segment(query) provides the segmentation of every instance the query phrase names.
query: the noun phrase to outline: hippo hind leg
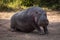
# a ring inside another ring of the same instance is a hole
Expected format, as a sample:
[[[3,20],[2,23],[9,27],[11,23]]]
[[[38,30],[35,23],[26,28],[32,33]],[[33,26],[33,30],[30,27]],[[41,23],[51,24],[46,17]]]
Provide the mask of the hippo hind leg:
[[[16,23],[11,23],[11,30],[12,32],[16,31],[15,24]]]
[[[16,23],[13,17],[11,19],[11,23],[10,27],[11,25],[11,30],[12,32],[16,31]]]

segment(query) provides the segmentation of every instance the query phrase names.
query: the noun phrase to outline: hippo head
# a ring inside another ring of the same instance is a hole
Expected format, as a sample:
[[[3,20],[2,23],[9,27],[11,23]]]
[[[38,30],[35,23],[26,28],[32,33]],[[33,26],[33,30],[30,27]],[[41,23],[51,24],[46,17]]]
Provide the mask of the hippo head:
[[[29,10],[30,14],[34,17],[34,21],[40,26],[48,25],[48,21],[46,12],[42,9],[39,7],[31,7],[33,8],[29,8],[33,10]]]
[[[35,18],[35,19],[39,26],[44,26],[48,25],[48,21],[46,12],[42,10],[41,11],[36,13],[38,14]]]

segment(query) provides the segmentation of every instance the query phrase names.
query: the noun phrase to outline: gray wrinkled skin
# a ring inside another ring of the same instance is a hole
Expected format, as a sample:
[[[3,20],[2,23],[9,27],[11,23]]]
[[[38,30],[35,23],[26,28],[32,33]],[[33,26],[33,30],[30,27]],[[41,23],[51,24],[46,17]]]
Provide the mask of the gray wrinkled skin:
[[[11,29],[13,29],[15,31],[27,32],[31,32],[35,29],[37,29],[40,34],[42,33],[40,27],[41,25],[43,27],[44,33],[45,34],[49,33],[48,32],[47,26],[49,22],[48,21],[47,16],[45,11],[39,7],[33,7],[29,8],[20,12],[18,12],[14,15],[11,17]]]

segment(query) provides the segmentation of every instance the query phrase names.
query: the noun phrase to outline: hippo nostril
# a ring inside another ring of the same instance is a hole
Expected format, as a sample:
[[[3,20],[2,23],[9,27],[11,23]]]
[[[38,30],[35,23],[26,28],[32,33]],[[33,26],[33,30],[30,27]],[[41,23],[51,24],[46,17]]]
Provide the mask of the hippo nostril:
[[[47,22],[49,20],[46,19],[41,20]]]
[[[44,20],[44,24],[48,25],[49,21],[48,20]]]
[[[41,23],[44,24],[48,24],[49,23],[48,20],[42,20]]]
[[[43,22],[48,23],[48,20],[43,20]]]

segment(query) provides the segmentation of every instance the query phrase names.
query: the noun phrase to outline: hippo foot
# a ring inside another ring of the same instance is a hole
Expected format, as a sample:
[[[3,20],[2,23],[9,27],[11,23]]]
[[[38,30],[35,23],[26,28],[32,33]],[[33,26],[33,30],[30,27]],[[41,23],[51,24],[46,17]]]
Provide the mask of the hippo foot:
[[[16,30],[12,29],[9,30],[12,32],[16,32]]]
[[[44,33],[43,32],[39,32],[39,35],[44,35]]]
[[[40,35],[46,35],[50,33],[48,32],[46,32],[42,33],[44,32],[39,32]]]
[[[44,34],[49,34],[49,32],[45,32]]]

